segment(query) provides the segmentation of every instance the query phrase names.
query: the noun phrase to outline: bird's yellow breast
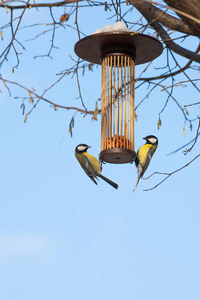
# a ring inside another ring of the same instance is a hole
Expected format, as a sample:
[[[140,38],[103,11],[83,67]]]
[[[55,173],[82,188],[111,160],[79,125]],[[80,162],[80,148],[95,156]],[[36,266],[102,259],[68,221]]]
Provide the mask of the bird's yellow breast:
[[[152,156],[155,151],[157,147],[157,146],[158,145],[154,146],[150,144],[146,144],[141,147],[139,149],[137,154],[142,166],[143,167],[144,167],[146,162],[147,154],[150,148],[152,148]]]

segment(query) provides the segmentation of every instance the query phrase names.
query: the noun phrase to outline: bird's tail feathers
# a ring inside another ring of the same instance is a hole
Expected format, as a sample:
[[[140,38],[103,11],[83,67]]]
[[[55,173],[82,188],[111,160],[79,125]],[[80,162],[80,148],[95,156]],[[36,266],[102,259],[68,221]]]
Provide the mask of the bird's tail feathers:
[[[135,186],[133,190],[133,193],[136,189],[138,184],[141,177],[139,176],[138,176]]]
[[[98,176],[101,178],[113,187],[113,188],[118,189],[118,185],[116,183],[109,179],[99,172],[98,171]]]

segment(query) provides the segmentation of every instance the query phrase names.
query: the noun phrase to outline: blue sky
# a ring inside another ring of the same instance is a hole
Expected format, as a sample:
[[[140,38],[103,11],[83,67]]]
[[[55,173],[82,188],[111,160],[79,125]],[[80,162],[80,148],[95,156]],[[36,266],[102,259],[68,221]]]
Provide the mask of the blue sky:
[[[60,109],[56,111],[46,103],[41,101],[28,117],[26,124],[20,108],[21,100],[13,97],[29,96],[18,88],[12,87],[10,97],[5,87],[1,83],[0,106],[0,136],[1,140],[0,179],[1,184],[0,197],[0,299],[36,299],[105,300],[116,299],[137,300],[200,299],[200,246],[199,159],[186,168],[172,176],[156,189],[146,192],[142,190],[152,187],[162,179],[162,175],[156,175],[147,180],[141,180],[136,191],[132,193],[137,176],[136,168],[133,164],[119,165],[104,164],[103,171],[105,175],[119,184],[119,190],[114,189],[101,180],[97,186],[85,175],[75,158],[74,151],[76,145],[83,142],[92,146],[90,153],[98,157],[100,149],[100,121],[91,122],[91,116],[76,115],[72,139],[67,131],[73,112]],[[182,152],[169,156],[165,155],[193,139],[197,127],[191,133],[186,123],[186,137],[183,136],[184,117],[172,99],[161,116],[162,126],[157,130],[158,115],[166,100],[166,95],[158,87],[137,110],[138,118],[135,130],[135,139],[136,149],[142,145],[144,135],[155,134],[159,140],[159,146],[146,173],[146,177],[156,171],[171,172],[182,166],[199,154],[198,142],[192,151],[185,156]],[[48,53],[51,35],[47,33],[32,41],[24,42],[26,49],[21,57],[19,68],[12,75],[12,68],[16,61],[12,52],[8,62],[2,67],[2,75],[20,83],[41,93],[58,79],[57,74],[72,65],[69,54],[76,58],[73,48],[78,39],[77,33],[69,28],[59,28],[56,33],[55,44],[60,50],[53,50],[53,60],[46,58],[33,59],[33,56]],[[67,76],[44,96],[59,104],[81,107],[75,78]],[[79,9],[79,27],[87,35],[106,24],[114,24],[116,18],[108,19],[112,14],[105,15],[103,8]],[[100,94],[100,68],[94,67],[93,73],[86,71],[84,77],[80,77],[83,98],[88,109],[94,109],[96,100]],[[187,87],[175,89],[174,94],[181,104],[200,101],[198,93],[187,83]],[[50,23],[49,13],[41,9],[42,14],[32,10],[28,11],[22,26],[32,23]],[[18,38],[24,40],[31,39],[47,28],[38,26],[20,31]],[[155,74],[154,67],[165,65],[164,54],[154,62],[144,75]],[[136,105],[147,92],[147,85],[136,91]],[[191,118],[196,117],[199,107],[189,109]],[[53,11],[57,20],[63,12],[61,8]],[[4,24],[9,18],[1,10],[1,20]],[[136,77],[140,74],[144,66],[137,66]],[[6,36],[7,29],[4,34],[3,44],[10,38]],[[134,22],[140,18],[134,10]],[[26,101],[26,113],[32,107]],[[183,63],[188,61],[179,59]]]

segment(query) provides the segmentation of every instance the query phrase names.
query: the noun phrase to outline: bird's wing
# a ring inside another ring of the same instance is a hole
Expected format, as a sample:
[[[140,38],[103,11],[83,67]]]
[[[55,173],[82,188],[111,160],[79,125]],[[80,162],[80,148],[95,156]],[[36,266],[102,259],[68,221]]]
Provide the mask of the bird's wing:
[[[151,159],[153,154],[153,147],[150,147],[147,153],[146,163],[145,164],[140,175],[140,178],[143,177],[144,174],[149,165]]]
[[[98,181],[98,179],[92,166],[87,156],[83,155],[83,157],[85,164],[85,171],[86,173],[92,181],[96,184],[97,184],[96,180],[94,179],[97,179]]]

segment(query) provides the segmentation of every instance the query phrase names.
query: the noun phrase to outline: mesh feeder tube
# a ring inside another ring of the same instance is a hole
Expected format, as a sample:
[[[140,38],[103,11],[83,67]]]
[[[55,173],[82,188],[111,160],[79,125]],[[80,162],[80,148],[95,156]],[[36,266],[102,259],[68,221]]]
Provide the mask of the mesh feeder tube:
[[[75,45],[75,53],[81,58],[92,63],[101,64],[101,151],[99,157],[101,161],[111,163],[119,164],[133,162],[136,155],[134,147],[134,133],[135,101],[135,65],[145,63],[151,61],[161,54],[163,50],[162,44],[156,38],[135,32],[106,32],[94,34],[86,37],[78,41]]]

